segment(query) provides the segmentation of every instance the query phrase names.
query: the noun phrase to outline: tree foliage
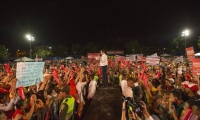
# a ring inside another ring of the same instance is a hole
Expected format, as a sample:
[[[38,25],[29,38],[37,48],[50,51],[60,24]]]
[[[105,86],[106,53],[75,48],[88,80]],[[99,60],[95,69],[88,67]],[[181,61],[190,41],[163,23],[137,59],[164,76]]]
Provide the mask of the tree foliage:
[[[71,54],[75,54],[73,53],[76,52],[76,54],[82,54],[83,49],[82,51],[83,47],[82,45],[81,47],[81,45],[77,43],[78,44],[73,44],[71,47]]]
[[[130,53],[128,54],[132,53],[136,54],[140,53],[141,47],[142,46],[137,40],[133,40],[131,41],[126,43],[125,45],[126,53]]]
[[[94,53],[92,52],[99,52],[100,50],[99,51],[99,46],[96,44],[92,42],[88,42],[90,43],[86,43],[83,48],[83,53],[85,54],[90,52]]]
[[[200,47],[200,37],[199,35],[198,44],[199,49]]]
[[[46,57],[53,55],[53,53],[51,49],[49,49],[49,46],[38,46],[34,48],[33,52],[34,58],[36,55],[36,53],[38,57],[43,57],[41,58]]]
[[[62,45],[63,44],[59,44],[54,48],[53,49],[55,56],[63,57],[67,56],[65,55],[68,54],[68,48]]]
[[[7,51],[5,46],[4,45],[0,45],[0,60],[5,60],[6,58],[6,53]]]
[[[184,44],[185,46],[183,37],[177,37],[173,39],[172,39],[169,44],[169,49],[171,53],[182,52],[184,51]]]

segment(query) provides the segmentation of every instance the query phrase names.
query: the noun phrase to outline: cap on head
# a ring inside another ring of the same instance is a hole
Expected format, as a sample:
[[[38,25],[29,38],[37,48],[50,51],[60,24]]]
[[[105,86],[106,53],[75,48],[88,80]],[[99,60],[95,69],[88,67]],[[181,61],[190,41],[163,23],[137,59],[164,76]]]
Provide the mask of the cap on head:
[[[62,90],[61,88],[61,92],[66,92],[64,93],[69,94],[70,89],[68,88],[70,87],[64,86]]]

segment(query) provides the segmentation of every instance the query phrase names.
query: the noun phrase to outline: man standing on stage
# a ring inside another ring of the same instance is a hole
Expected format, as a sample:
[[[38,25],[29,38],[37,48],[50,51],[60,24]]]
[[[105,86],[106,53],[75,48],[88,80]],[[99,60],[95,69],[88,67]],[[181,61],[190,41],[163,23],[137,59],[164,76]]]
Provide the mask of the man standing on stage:
[[[107,59],[107,55],[106,55],[104,50],[101,50],[100,53],[101,55],[100,60],[100,64],[102,71],[103,83],[103,87],[107,87],[108,86],[108,82],[107,71],[107,67],[108,63]]]

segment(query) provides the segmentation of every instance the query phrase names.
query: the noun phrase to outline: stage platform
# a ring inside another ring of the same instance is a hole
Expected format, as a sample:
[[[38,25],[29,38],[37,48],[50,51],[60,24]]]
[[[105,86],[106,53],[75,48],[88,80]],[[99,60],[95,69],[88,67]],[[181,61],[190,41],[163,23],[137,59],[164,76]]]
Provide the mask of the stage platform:
[[[119,120],[121,119],[122,105],[122,99],[119,87],[119,85],[115,84],[117,85],[113,85],[106,88],[101,88],[101,87],[97,89],[96,93],[89,107],[83,120]]]

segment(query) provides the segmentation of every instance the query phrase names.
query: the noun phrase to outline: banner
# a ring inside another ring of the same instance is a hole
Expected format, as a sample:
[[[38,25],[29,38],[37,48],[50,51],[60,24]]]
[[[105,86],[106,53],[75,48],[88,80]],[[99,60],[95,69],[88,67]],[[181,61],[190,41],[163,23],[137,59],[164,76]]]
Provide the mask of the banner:
[[[111,51],[107,51],[105,52],[109,55],[123,55],[124,53],[124,51],[122,50],[115,50]]]
[[[163,57],[161,57],[161,61],[163,62],[167,62],[167,63],[171,61]]]
[[[143,54],[137,54],[137,61],[146,61],[146,57],[143,56]]]
[[[126,55],[126,59],[130,60],[131,61],[136,61],[136,55]]]
[[[126,60],[126,58],[127,57],[123,56],[116,55],[116,61]]]
[[[17,64],[16,77],[17,79],[16,88],[20,86],[26,87],[28,86],[35,85],[40,82],[42,82],[43,78],[43,72],[44,62],[18,62]]]
[[[190,48],[186,48],[186,50],[188,61],[192,61],[193,58],[195,58],[194,52],[194,48],[192,47],[188,47]]]
[[[94,60],[98,60],[100,57],[100,53],[88,53],[87,56],[89,61]]]
[[[160,63],[160,58],[158,57],[147,57],[146,59],[146,63],[150,65],[156,65]]]
[[[157,53],[154,54],[149,56],[146,57],[158,57]]]
[[[192,69],[193,75],[200,75],[200,59],[192,59]]]
[[[183,62],[183,56],[181,56],[177,58],[172,61],[173,62],[177,63],[182,62]]]

